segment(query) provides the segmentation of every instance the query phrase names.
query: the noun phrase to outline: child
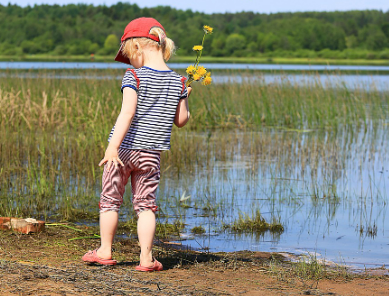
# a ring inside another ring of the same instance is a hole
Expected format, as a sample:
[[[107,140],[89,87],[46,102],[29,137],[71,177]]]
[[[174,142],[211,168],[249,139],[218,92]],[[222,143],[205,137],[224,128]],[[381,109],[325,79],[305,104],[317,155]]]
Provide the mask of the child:
[[[121,89],[123,93],[122,108],[115,125],[110,134],[109,143],[104,156],[99,165],[105,164],[102,183],[102,191],[99,204],[100,212],[100,222],[101,244],[100,248],[87,253],[82,257],[82,261],[114,266],[118,262],[112,259],[111,252],[113,240],[118,224],[118,214],[119,208],[123,201],[123,196],[129,177],[131,177],[132,200],[134,209],[138,216],[138,234],[141,251],[140,256],[140,263],[135,269],[139,271],[160,271],[164,267],[152,255],[152,248],[156,225],[155,212],[157,208],[155,200],[155,192],[158,186],[160,177],[160,155],[161,151],[170,149],[170,141],[172,125],[183,127],[189,119],[188,99],[191,89],[185,87],[185,78],[176,73],[168,68],[165,62],[170,58],[175,48],[173,41],[166,37],[164,29],[160,23],[152,18],[138,18],[128,24],[121,39],[122,43],[115,60],[130,64],[136,69],[128,69],[123,78]]]

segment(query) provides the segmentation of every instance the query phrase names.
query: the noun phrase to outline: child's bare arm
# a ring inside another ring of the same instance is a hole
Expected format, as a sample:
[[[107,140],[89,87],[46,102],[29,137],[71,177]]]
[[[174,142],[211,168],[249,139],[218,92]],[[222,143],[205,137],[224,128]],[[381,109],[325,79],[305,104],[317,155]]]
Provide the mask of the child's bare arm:
[[[176,111],[174,122],[175,125],[180,128],[186,125],[186,124],[189,120],[190,116],[188,103],[188,99],[192,90],[192,88],[190,87],[188,87],[188,96],[185,98],[180,100],[178,105]]]
[[[137,94],[135,90],[131,88],[127,87],[123,89],[123,99],[122,104],[121,111],[118,117],[115,125],[115,129],[105,153],[104,157],[99,164],[100,166],[108,162],[108,172],[110,169],[113,163],[117,169],[118,164],[124,165],[118,156],[118,150],[130,126],[136,111],[137,101]]]

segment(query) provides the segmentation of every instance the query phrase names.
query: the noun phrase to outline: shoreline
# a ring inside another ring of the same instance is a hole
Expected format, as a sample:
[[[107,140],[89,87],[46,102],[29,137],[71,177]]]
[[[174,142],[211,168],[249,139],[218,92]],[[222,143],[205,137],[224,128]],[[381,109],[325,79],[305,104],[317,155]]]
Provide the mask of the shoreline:
[[[197,249],[183,243],[178,243],[174,241],[163,241],[156,244],[161,247],[167,246],[178,251],[188,251],[200,254],[210,254],[214,255],[223,254],[235,254],[249,252],[261,254],[270,258],[272,256],[279,256],[284,262],[288,262],[294,264],[303,262],[309,264],[319,264],[330,269],[343,269],[352,274],[357,275],[361,274],[372,275],[378,275],[389,276],[389,269],[385,267],[386,265],[379,266],[378,264],[370,263],[363,264],[364,267],[352,264],[348,262],[338,263],[322,257],[320,254],[312,253],[296,253],[285,251],[256,251],[246,250],[228,251],[208,252]],[[365,267],[370,266],[372,267]]]
[[[377,269],[359,274],[349,273],[345,268],[322,265],[316,261],[308,263],[302,261],[295,263],[286,260],[282,254],[276,253],[243,251],[230,253],[209,253],[184,250],[179,250],[159,244],[154,247],[154,254],[164,265],[164,270],[160,272],[146,273],[133,271],[138,262],[139,247],[135,239],[116,239],[114,245],[114,257],[119,263],[115,266],[88,265],[81,262],[81,256],[89,249],[99,248],[99,240],[84,238],[75,240],[74,236],[93,234],[97,229],[84,226],[76,226],[72,229],[59,227],[47,227],[45,231],[36,234],[24,235],[9,231],[0,231],[0,271],[3,275],[0,279],[0,292],[7,295],[34,294],[65,295],[69,294],[88,295],[176,295],[257,295],[279,295],[284,292],[288,295],[328,295],[368,295],[384,293],[389,289],[389,276],[382,274],[388,269]],[[362,294],[360,287],[362,283],[364,287]]]
[[[296,58],[274,57],[249,58],[247,57],[214,57],[204,56],[202,59],[202,63],[231,63],[242,64],[246,63],[255,64],[277,64],[312,65],[340,65],[373,66],[389,66],[389,60],[381,59],[334,59],[312,58]],[[35,55],[13,56],[8,56],[0,55],[0,61],[5,62],[11,62],[15,61],[22,62],[110,62],[114,62],[114,56],[101,56],[95,55],[92,59],[89,55],[67,56],[59,56],[49,55],[45,55]],[[175,56],[168,62],[175,63],[187,63],[189,64],[194,62],[195,57],[189,56]]]

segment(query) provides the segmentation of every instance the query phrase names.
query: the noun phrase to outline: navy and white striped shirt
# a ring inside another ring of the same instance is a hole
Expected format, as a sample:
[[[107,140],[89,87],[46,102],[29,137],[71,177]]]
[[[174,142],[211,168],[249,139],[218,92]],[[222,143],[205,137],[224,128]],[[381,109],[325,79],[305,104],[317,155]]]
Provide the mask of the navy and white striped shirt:
[[[122,83],[121,90],[126,87],[132,87],[137,93],[137,104],[136,113],[129,129],[119,148],[132,149],[170,150],[170,140],[172,127],[176,112],[176,109],[180,99],[186,98],[188,94],[185,84],[185,78],[171,70],[163,71],[155,70],[145,66],[138,69],[128,69],[123,78]],[[115,128],[113,126],[108,141],[110,141]]]

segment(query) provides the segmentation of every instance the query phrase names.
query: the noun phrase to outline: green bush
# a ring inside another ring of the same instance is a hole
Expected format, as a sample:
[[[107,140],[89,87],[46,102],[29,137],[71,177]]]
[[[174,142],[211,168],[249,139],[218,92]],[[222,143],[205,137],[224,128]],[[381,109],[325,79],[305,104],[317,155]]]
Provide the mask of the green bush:
[[[317,57],[317,53],[316,52],[312,50],[303,49],[299,49],[293,52],[293,57],[302,58],[313,58]]]
[[[378,58],[381,59],[389,59],[389,49],[382,51],[378,54]]]
[[[53,53],[53,54],[60,55],[65,55],[67,53],[68,49],[65,45],[57,45],[54,50]]]
[[[337,59],[341,58],[341,51],[337,50],[324,49],[318,52],[317,51],[317,56],[322,58],[333,59]]]
[[[246,44],[246,39],[243,35],[237,34],[234,33],[234,34],[229,35],[226,40],[226,48],[229,53],[232,54],[236,52],[237,57],[238,56],[241,56],[242,50],[245,48]]]
[[[119,40],[117,36],[113,34],[109,34],[111,35],[108,35],[104,43],[104,50],[106,54],[112,54],[116,53],[120,46],[120,44]]]
[[[343,51],[343,53],[344,57],[348,59],[364,59],[367,57],[368,51],[363,49],[347,49]]]
[[[90,40],[84,40],[76,42],[75,42],[68,47],[67,54],[72,55],[88,55],[96,52],[91,52],[91,49],[94,49],[94,46]]]

